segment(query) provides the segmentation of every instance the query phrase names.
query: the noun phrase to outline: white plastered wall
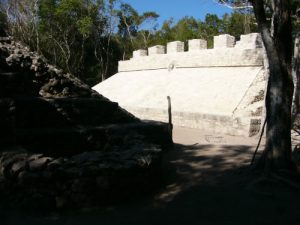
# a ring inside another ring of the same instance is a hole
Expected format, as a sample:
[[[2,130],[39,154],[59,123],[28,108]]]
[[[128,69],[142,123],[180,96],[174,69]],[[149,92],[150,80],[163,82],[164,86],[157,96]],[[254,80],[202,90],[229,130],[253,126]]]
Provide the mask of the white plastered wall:
[[[135,53],[134,57],[127,61],[119,61],[119,73],[92,88],[111,100],[117,102],[125,109],[142,119],[148,119],[168,122],[167,103],[167,96],[171,96],[173,123],[175,125],[204,129],[215,132],[248,136],[249,132],[251,119],[261,117],[257,112],[263,105],[263,101],[255,101],[260,92],[264,91],[266,74],[263,65],[264,56],[259,34],[251,34],[242,38],[235,47],[233,37],[226,35],[221,35],[214,39],[218,42],[215,49],[205,49],[205,42],[201,39],[196,46],[192,41],[188,52],[182,52],[182,42],[173,42],[166,47],[173,49],[165,54],[164,46],[155,46],[148,49],[149,55]]]

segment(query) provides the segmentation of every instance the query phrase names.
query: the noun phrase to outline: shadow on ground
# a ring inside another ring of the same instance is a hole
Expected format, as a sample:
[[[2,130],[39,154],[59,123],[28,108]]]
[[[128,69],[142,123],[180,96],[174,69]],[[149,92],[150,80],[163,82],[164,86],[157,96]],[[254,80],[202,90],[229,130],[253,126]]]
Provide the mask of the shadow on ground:
[[[261,183],[254,185],[253,181],[257,179],[257,175],[250,169],[249,164],[254,150],[254,146],[238,145],[233,146],[227,145],[183,145],[175,144],[175,148],[165,154],[163,165],[163,187],[157,194],[125,203],[101,209],[90,209],[86,211],[53,213],[49,215],[31,215],[19,213],[9,214],[2,211],[1,224],[6,225],[41,225],[45,224],[72,225],[98,224],[105,225],[149,225],[170,224],[233,225],[252,225],[256,224],[295,225],[300,223],[300,195],[299,190],[294,190],[278,184],[273,185]]]

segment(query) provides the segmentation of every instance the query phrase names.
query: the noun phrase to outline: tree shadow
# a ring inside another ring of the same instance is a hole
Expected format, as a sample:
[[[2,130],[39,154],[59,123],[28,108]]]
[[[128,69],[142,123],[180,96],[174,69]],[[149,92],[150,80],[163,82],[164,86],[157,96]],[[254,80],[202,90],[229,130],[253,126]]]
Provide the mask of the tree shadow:
[[[90,210],[89,212],[79,212],[59,213],[44,217],[25,217],[17,216],[3,224],[8,225],[22,221],[26,224],[67,224],[78,225],[85,224],[118,225],[189,224],[229,225],[278,224],[290,225],[298,224],[300,218],[298,211],[300,204],[300,193],[286,188],[267,188],[268,193],[257,191],[249,185],[257,176],[249,166],[255,146],[239,145],[215,145],[211,144],[205,145],[185,145],[175,144],[174,149],[166,152],[163,161],[163,186],[159,193],[148,197],[101,209]]]

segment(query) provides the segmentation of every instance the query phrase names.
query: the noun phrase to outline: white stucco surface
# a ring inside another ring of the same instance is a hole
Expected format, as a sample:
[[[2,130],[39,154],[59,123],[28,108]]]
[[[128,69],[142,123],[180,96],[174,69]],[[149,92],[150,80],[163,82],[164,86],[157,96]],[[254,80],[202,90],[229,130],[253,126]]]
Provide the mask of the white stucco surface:
[[[137,107],[142,108],[163,109],[167,109],[167,96],[171,96],[172,110],[180,112],[194,112],[206,114],[223,115],[231,116],[255,78],[261,70],[261,67],[228,67],[222,68],[216,67],[214,68],[194,68],[176,69],[169,71],[165,69],[157,70],[122,72],[115,75],[109,79],[95,86],[94,90],[105,96],[111,100],[119,103],[121,107],[127,108]]]

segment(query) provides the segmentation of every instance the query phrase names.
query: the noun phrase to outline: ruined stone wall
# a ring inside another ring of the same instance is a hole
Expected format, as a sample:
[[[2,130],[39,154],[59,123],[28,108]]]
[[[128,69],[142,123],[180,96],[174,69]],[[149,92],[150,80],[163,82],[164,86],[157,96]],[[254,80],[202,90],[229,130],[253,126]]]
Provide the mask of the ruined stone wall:
[[[19,211],[21,209],[37,211],[41,210],[52,211],[74,208],[92,208],[114,203],[152,191],[160,186],[161,164],[162,150],[172,145],[172,140],[168,124],[153,122],[143,122],[130,114],[115,103],[100,95],[71,74],[66,73],[47,63],[46,59],[22,44],[8,37],[0,38],[0,200],[0,211],[13,209]]]

